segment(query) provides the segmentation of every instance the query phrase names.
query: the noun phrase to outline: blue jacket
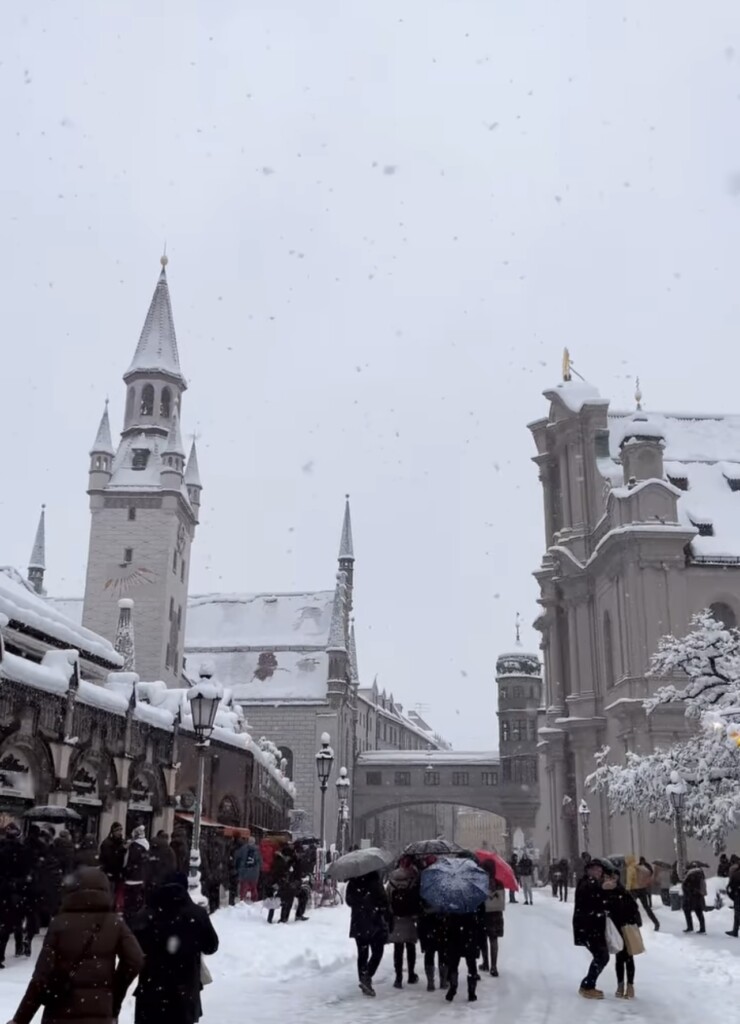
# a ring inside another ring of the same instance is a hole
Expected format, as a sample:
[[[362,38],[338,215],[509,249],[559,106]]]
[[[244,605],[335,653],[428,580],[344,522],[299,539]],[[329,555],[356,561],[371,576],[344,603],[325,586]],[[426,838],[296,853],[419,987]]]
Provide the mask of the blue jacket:
[[[260,875],[262,864],[261,854],[257,846],[245,843],[238,850],[235,856],[234,862],[239,882],[254,882],[258,881]]]

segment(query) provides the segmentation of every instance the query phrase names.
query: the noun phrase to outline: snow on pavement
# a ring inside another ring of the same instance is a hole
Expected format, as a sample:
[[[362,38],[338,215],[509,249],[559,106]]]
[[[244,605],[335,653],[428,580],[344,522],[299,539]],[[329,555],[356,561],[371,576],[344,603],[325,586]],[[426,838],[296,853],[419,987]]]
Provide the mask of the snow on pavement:
[[[517,1020],[517,1024],[593,1024],[594,1018],[607,1022],[649,1021],[658,1024],[680,1012],[683,1019],[701,1019],[702,1024],[725,1024],[740,980],[740,941],[723,935],[733,922],[729,909],[707,914],[708,936],[682,936],[683,915],[653,903],[662,925],[659,934],[648,924],[643,930],[647,953],[637,958],[636,1001],[616,1001],[613,962],[600,979],[607,998],[603,1003],[586,1002],[577,996],[578,984],[587,967],[588,953],[572,946],[571,907],[553,900],[548,890],[538,890],[533,907],[509,906],[506,913],[506,934],[500,945],[499,979],[484,977],[478,988],[479,1002],[468,1005],[463,988],[452,1006],[445,1002],[443,992],[427,993],[423,984],[395,991],[390,947],[376,978],[377,999],[364,998],[357,988],[353,943],[348,939],[349,913],[345,907],[313,910],[309,922],[268,926],[259,908],[243,905],[220,911],[213,919],[222,944],[218,953],[207,960],[215,981],[203,991],[204,1024],[243,1024],[246,1017],[272,1024],[299,1017],[301,1024],[375,1024],[384,1021],[418,1024],[430,1021],[451,1021],[461,1014],[468,1018]],[[0,976],[0,1022],[11,1020],[31,971],[30,961],[11,958]],[[128,997],[119,1024],[133,1023],[133,1000]]]

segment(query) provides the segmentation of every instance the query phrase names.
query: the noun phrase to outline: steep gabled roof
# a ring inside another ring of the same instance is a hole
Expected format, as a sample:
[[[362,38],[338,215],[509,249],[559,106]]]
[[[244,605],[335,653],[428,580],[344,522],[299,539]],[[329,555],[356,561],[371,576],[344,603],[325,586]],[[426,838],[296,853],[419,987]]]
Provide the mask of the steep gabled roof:
[[[150,305],[133,359],[124,376],[124,381],[132,374],[138,372],[161,372],[176,378],[182,386],[186,386],[186,381],[181,372],[173,316],[165,267],[167,258],[162,256],[162,269]]]
[[[106,400],[104,409],[93,446],[89,454],[96,454],[101,453],[114,455],[115,451],[113,447],[110,426],[108,411],[108,401]]]

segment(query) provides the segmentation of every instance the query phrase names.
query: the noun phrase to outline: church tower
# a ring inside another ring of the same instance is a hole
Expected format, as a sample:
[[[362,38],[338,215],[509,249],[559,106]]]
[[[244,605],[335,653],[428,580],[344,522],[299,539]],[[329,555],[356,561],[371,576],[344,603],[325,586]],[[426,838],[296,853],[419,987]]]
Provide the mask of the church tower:
[[[90,455],[88,491],[90,498],[91,528],[83,613],[83,625],[115,641],[121,599],[132,599],[132,628],[136,636],[136,670],[144,681],[164,680],[170,686],[179,685],[184,664],[183,653],[191,545],[198,520],[201,486],[194,443],[187,464],[180,429],[182,397],[188,385],[181,371],[166,273],[167,256],[162,256],[161,271],[132,362],[123,377],[126,393],[123,428],[117,449],[112,442],[107,403]]]

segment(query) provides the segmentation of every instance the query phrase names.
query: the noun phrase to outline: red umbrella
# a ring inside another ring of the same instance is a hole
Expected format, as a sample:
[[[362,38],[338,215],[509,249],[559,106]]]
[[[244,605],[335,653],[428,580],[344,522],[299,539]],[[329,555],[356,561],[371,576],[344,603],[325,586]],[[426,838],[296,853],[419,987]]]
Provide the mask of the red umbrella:
[[[482,863],[488,862],[493,865],[496,879],[507,889],[515,892],[519,890],[519,886],[512,868],[499,855],[492,851],[488,850],[479,850],[474,852],[476,859]]]

